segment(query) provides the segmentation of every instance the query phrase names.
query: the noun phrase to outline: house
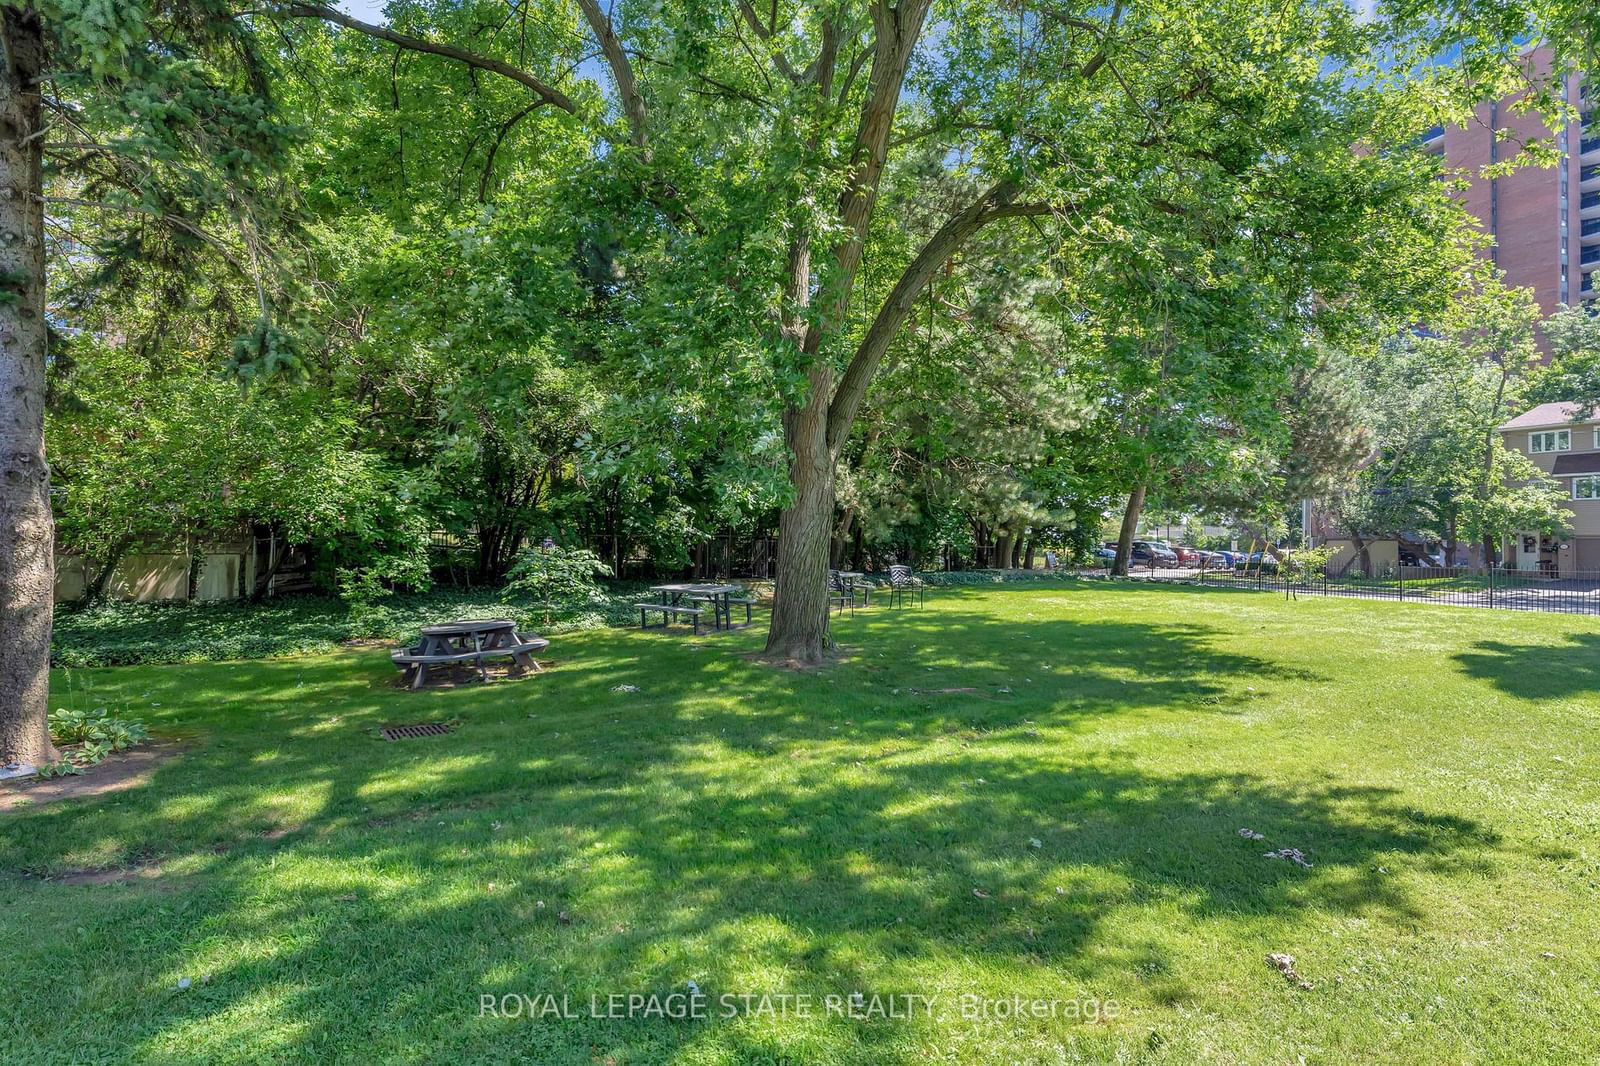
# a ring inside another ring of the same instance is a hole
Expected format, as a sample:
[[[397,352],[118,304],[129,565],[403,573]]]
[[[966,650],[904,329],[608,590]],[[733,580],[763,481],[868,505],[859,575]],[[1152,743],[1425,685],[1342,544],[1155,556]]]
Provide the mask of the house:
[[[1557,482],[1568,496],[1572,534],[1565,539],[1555,538],[1534,531],[1520,532],[1506,547],[1504,558],[1506,567],[1570,576],[1576,571],[1600,571],[1600,417],[1576,418],[1581,409],[1570,403],[1542,404],[1504,423],[1499,429],[1505,447],[1522,453]]]

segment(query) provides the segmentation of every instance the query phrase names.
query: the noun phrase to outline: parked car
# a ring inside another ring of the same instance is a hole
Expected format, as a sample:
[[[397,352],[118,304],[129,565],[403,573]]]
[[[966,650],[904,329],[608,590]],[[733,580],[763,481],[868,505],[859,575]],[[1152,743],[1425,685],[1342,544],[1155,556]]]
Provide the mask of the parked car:
[[[1134,541],[1132,545],[1131,561],[1151,568],[1160,567],[1178,567],[1178,557],[1173,551],[1162,546],[1158,542],[1144,541]]]
[[[1399,551],[1399,561],[1402,566],[1443,567],[1445,563],[1441,557],[1422,551],[1418,551],[1402,547]]]
[[[1270,553],[1257,551],[1247,554],[1241,553],[1236,556],[1234,565],[1236,569],[1249,570],[1255,570],[1259,569],[1265,572],[1274,572],[1278,567],[1278,562]]]
[[[1095,565],[1105,566],[1109,567],[1114,563],[1116,556],[1116,552],[1114,548],[1102,545],[1093,549],[1092,554]]]
[[[1166,540],[1158,539],[1147,542],[1158,548],[1170,552],[1176,559],[1179,566],[1200,566],[1200,552],[1196,549],[1180,545],[1176,545]]]

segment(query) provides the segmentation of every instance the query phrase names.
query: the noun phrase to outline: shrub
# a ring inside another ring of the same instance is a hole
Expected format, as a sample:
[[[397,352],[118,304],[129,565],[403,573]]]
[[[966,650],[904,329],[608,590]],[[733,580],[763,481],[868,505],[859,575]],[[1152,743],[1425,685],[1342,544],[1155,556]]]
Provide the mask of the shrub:
[[[596,578],[611,576],[612,571],[594,552],[583,548],[551,547],[524,551],[510,569],[505,587],[508,592],[528,597],[542,609],[547,622],[556,617],[569,618],[583,610],[604,602],[605,598]]]
[[[142,722],[135,719],[119,718],[102,707],[89,712],[60,707],[49,714],[49,727],[53,743],[69,747],[57,763],[41,765],[37,771],[39,776],[49,778],[82,773],[85,768],[99,763],[112,752],[130,748],[146,740],[149,734]]]

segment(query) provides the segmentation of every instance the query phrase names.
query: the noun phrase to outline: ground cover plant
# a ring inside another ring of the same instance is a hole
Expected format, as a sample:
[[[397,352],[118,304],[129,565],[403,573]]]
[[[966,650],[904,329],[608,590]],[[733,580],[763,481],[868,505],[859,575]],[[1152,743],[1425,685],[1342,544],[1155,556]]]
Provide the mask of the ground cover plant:
[[[304,595],[275,597],[258,604],[233,601],[146,604],[110,601],[87,607],[57,607],[52,654],[54,665],[74,667],[251,659],[330,651],[350,641],[388,641],[396,644],[414,639],[421,625],[469,617],[511,617],[525,630],[549,634],[607,626],[625,626],[637,622],[636,602],[654,597],[647,581],[617,580],[599,582],[593,592],[563,600],[554,612],[544,591],[512,585],[472,589],[437,587],[426,593],[396,593],[375,604],[352,604],[333,596]],[[952,586],[1063,580],[1060,572],[979,570],[922,575],[930,585]],[[770,598],[771,582],[746,582],[759,597]],[[876,574],[869,582],[882,586],[888,578]]]
[[[832,620],[847,657],[822,671],[781,671],[754,662],[761,628],[703,638],[630,630],[578,631],[552,644],[553,669],[531,680],[406,693],[381,650],[353,650],[263,662],[55,671],[52,706],[126,708],[178,753],[130,791],[0,815],[0,985],[8,1062],[84,1061],[685,1063],[1582,1061],[1595,1047],[1597,756],[1592,746],[1600,628],[1593,619],[1277,596],[1194,587],[1064,581],[937,590],[923,609],[862,611]],[[589,996],[685,992],[691,982],[711,999],[746,993],[939,997],[934,1017],[590,1018]],[[960,1018],[960,995],[1118,1005],[1096,1017]],[[569,995],[576,1019],[481,1017],[483,995]],[[379,725],[434,720],[454,725],[445,737],[387,744]]]

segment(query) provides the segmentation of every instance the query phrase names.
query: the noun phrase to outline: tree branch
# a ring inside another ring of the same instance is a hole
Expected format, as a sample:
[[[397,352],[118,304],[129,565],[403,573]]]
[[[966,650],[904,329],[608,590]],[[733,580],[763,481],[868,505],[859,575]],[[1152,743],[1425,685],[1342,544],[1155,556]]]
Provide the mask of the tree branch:
[[[944,262],[970,237],[985,226],[1000,219],[1058,213],[1056,208],[1044,203],[1015,203],[1022,184],[1013,178],[993,185],[965,209],[950,218],[928,241],[909,264],[879,310],[838,385],[829,407],[827,439],[835,458],[843,446],[871,380],[884,355],[925,286]]]
[[[510,131],[525,117],[543,105],[544,101],[534,101],[513,115],[500,125],[488,152],[480,177],[478,199],[480,203],[486,202],[489,183],[492,179],[495,161],[499,150]]]
[[[756,36],[766,45],[771,61],[780,74],[792,81],[802,80],[782,51],[772,43],[773,28],[763,24],[758,14],[748,0],[737,0],[737,5],[744,20]]]
[[[597,0],[576,0],[590,26],[610,67],[630,130],[632,144],[642,152],[649,152],[645,104],[631,65],[610,21],[609,15],[601,10]]]
[[[386,27],[363,22],[326,5],[296,3],[280,10],[289,17],[315,19],[333,23],[377,39],[393,44],[402,49],[442,56],[465,64],[471,68],[493,72],[524,85],[550,104],[575,115],[578,107],[569,97],[518,67],[468,50],[400,33]],[[584,6],[592,5],[592,0],[587,0]]]

